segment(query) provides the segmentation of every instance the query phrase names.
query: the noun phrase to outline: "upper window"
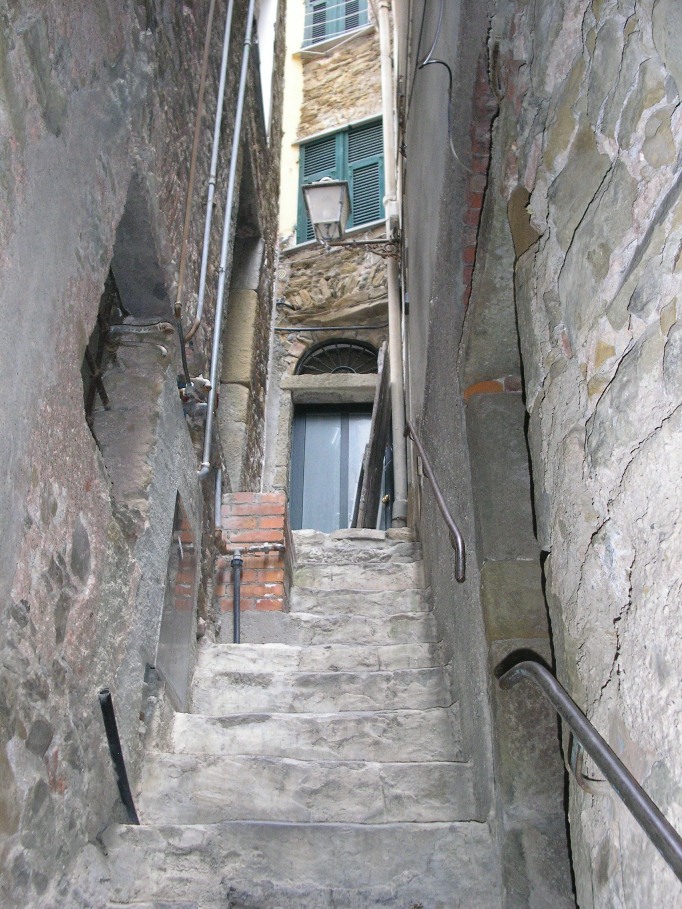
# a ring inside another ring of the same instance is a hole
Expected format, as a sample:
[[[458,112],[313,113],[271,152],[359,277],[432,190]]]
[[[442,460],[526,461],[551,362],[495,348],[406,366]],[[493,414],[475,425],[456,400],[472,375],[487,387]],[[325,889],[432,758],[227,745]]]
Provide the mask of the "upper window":
[[[306,0],[306,14],[303,46],[307,46],[326,40],[368,24],[367,0]]]
[[[351,201],[351,213],[347,226],[349,228],[381,220],[385,217],[383,202],[384,185],[383,136],[381,119],[348,128],[301,145],[300,152],[300,185],[319,181],[325,177],[348,181]],[[297,232],[297,242],[301,243],[314,238],[313,228],[308,218],[302,192],[299,190],[299,212]]]

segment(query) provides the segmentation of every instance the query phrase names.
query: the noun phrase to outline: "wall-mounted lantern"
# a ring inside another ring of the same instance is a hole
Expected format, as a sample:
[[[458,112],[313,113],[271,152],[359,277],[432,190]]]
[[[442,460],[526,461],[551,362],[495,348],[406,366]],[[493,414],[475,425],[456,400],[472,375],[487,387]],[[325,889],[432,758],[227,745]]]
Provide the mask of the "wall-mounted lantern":
[[[400,237],[396,234],[391,238],[372,240],[344,240],[346,225],[351,212],[351,205],[348,181],[325,178],[318,182],[303,185],[302,189],[309,218],[314,230],[315,238],[328,249],[332,247],[341,247],[365,249],[384,258],[400,258]]]

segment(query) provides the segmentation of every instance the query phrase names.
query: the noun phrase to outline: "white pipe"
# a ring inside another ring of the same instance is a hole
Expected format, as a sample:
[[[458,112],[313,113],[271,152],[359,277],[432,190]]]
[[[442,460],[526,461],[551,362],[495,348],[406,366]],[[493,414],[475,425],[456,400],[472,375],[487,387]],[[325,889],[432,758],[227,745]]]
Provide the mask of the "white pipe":
[[[220,360],[221,333],[227,269],[227,262],[231,244],[233,240],[232,222],[235,197],[236,178],[248,68],[252,36],[255,0],[249,0],[244,45],[238,93],[225,206],[220,260],[210,375],[210,386],[204,442],[203,458],[198,474],[200,479],[205,478],[210,471],[210,459]]]
[[[233,14],[234,0],[228,0],[225,25],[216,109],[211,159],[207,193],[205,224],[199,285],[197,309],[194,321],[185,337],[186,341],[190,340],[196,332],[201,322],[204,305],[207,272],[213,211],[213,200],[215,191],[222,122],[232,20]]]
[[[389,361],[390,365],[394,486],[393,519],[393,526],[404,526],[407,521],[407,465],[406,454],[402,340],[402,320],[399,281],[398,262],[391,258],[387,260],[387,278],[389,333]],[[398,205],[396,195],[396,151],[393,100],[393,87],[390,30],[390,0],[379,0],[378,20],[380,47],[384,153],[385,165],[385,203],[387,216],[386,227],[387,237],[391,237],[398,224]]]
[[[218,535],[222,530],[222,468],[216,468],[215,477],[214,506],[214,530]]]

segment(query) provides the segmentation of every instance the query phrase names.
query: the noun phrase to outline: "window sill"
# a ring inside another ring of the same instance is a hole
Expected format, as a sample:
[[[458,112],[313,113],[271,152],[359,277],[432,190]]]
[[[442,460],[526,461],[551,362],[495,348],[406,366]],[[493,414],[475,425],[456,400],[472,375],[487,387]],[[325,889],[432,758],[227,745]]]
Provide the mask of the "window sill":
[[[293,53],[294,59],[313,59],[318,56],[325,56],[331,51],[340,45],[359,37],[366,35],[375,30],[375,26],[371,23],[353,30],[345,32],[312,44],[306,45],[299,50]]]
[[[358,238],[361,234],[375,231],[379,228],[385,228],[386,221],[383,217],[381,220],[367,223],[347,230],[345,234],[346,239]],[[321,252],[324,248],[317,240],[310,240],[300,243],[296,243],[280,251],[282,255],[288,255],[313,249],[317,247]],[[343,249],[344,247],[332,247],[332,249]],[[374,240],[374,237],[369,238]]]

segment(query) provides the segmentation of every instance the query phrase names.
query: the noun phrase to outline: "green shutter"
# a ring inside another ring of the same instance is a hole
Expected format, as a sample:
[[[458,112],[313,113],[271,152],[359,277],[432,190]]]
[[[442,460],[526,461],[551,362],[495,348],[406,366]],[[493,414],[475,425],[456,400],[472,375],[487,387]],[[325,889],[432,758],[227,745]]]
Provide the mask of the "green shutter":
[[[348,161],[353,163],[372,156],[383,155],[383,129],[382,120],[374,122],[350,129],[348,135]]]
[[[383,131],[382,120],[366,124],[348,130],[348,177],[350,188],[352,211],[351,226],[357,226],[379,220],[384,219],[383,195],[384,191],[383,166]]]
[[[342,171],[341,159],[343,134],[337,133],[319,139],[300,147],[300,185],[319,181],[326,177],[337,179]],[[299,190],[299,198],[297,232],[297,242],[301,243],[313,239],[314,233],[308,217],[302,192]]]
[[[300,146],[300,185],[317,182],[325,177],[348,180],[351,200],[351,214],[348,224],[348,228],[381,220],[385,217],[383,202],[384,187],[383,136],[382,120],[378,120],[329,135]],[[299,193],[297,232],[297,244],[313,239],[313,230],[308,218],[302,192]]]
[[[377,161],[349,166],[350,175],[350,193],[351,197],[353,226],[364,224],[379,220],[384,219],[383,196],[383,171],[381,161]]]

